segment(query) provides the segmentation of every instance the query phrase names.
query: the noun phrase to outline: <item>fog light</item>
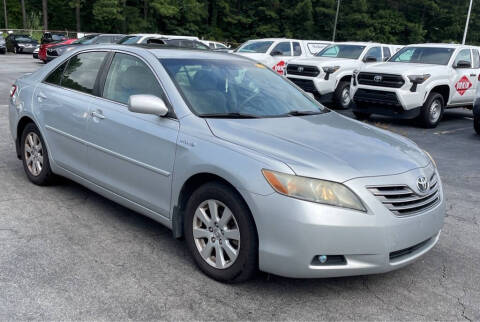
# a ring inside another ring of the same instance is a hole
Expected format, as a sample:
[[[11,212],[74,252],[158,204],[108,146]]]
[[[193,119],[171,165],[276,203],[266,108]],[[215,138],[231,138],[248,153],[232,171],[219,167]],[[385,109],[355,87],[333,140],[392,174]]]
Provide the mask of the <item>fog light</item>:
[[[318,260],[319,260],[321,264],[323,264],[327,262],[327,256],[325,255],[320,255],[318,256]]]

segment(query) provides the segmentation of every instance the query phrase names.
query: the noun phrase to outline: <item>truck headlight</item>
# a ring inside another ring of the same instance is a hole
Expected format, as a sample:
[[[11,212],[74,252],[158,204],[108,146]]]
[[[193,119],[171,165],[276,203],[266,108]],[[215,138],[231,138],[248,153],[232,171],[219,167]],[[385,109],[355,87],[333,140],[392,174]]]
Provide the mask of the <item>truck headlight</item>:
[[[423,151],[425,154],[430,160],[434,166],[436,169],[437,167],[437,166],[436,162],[430,154],[431,153],[426,152],[428,151],[423,150]]]
[[[340,66],[325,66],[327,67],[322,67],[323,71],[328,74],[330,74],[335,73],[339,68],[340,70]]]
[[[334,182],[292,175],[264,169],[262,172],[266,180],[276,192],[294,198],[313,202],[323,204],[366,212],[366,209],[356,194],[352,192],[349,188],[342,184]]]
[[[409,80],[413,83],[420,84],[424,83],[431,75],[429,74],[424,74],[422,75],[412,75],[408,76]]]

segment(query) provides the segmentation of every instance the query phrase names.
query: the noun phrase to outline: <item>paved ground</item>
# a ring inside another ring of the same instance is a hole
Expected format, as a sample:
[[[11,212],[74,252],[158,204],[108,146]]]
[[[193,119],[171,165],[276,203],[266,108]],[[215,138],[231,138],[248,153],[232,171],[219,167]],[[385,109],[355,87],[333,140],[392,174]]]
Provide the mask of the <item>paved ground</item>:
[[[448,112],[443,123],[437,129],[427,130],[414,127],[407,123],[378,118],[371,122],[407,136],[429,151],[437,161],[444,181],[448,208],[448,215],[440,242],[426,257],[407,268],[383,275],[317,280],[295,280],[260,274],[254,281],[240,285],[223,285],[209,279],[197,270],[189,256],[184,243],[173,239],[167,229],[149,219],[117,205],[74,183],[66,182],[55,187],[41,188],[28,183],[20,162],[16,158],[9,133],[6,107],[10,85],[22,73],[35,70],[43,66],[28,56],[0,56],[0,320],[24,320],[28,319],[59,320],[73,319],[82,320],[208,319],[317,320],[480,320],[480,169],[480,136],[475,135],[472,128],[471,112],[456,110]]]

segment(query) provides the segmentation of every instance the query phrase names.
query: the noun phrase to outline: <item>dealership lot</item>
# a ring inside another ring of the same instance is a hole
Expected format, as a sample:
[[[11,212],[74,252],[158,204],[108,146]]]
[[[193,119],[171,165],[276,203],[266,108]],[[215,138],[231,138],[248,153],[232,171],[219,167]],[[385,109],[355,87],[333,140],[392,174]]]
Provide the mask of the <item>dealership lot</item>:
[[[239,285],[225,285],[212,281],[196,269],[183,242],[174,240],[167,229],[147,218],[134,213],[76,184],[66,181],[57,186],[45,188],[34,186],[27,181],[20,162],[16,158],[8,127],[8,91],[12,82],[23,73],[33,71],[43,66],[28,55],[0,55],[0,118],[0,319],[116,319],[303,319],[350,319],[445,320],[480,320],[480,268],[479,181],[480,137],[474,134],[470,110],[453,110],[446,112],[444,121],[435,129],[426,130],[412,126],[410,122],[374,117],[370,122],[408,137],[430,152],[437,161],[443,180],[448,209],[444,230],[438,245],[420,261],[401,270],[382,275],[318,280],[295,280],[259,274],[255,281]],[[351,116],[349,111],[341,113]]]

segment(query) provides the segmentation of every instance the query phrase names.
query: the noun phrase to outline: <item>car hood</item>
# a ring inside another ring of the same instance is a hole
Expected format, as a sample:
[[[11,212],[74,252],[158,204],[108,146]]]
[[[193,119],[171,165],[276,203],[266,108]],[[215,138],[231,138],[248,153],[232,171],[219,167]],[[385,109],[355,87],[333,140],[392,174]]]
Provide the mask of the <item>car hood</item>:
[[[361,71],[371,72],[376,73],[374,72],[383,73],[394,74],[413,75],[438,73],[447,70],[447,66],[440,65],[426,64],[409,63],[389,62],[382,63],[368,64]]]
[[[220,138],[258,152],[284,162],[298,175],[340,182],[360,177],[390,175],[397,174],[428,165],[429,160],[421,150],[411,141],[403,137],[345,117],[333,112],[310,116],[248,119],[206,119],[213,134]]]
[[[291,64],[315,64],[319,66],[333,66],[338,65],[353,64],[357,65],[361,63],[359,60],[351,59],[332,58],[326,57],[310,57],[306,58],[300,58],[294,59],[289,62]]]

